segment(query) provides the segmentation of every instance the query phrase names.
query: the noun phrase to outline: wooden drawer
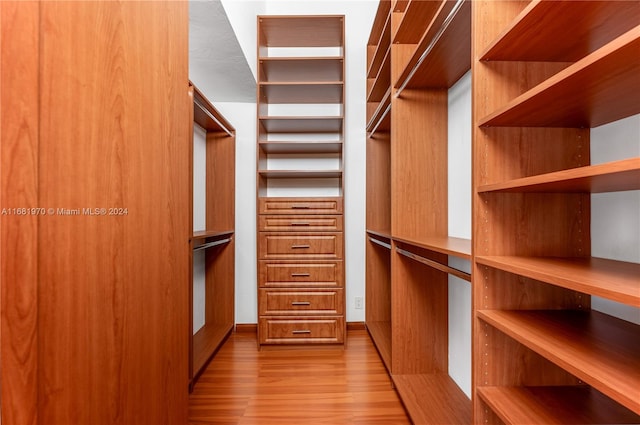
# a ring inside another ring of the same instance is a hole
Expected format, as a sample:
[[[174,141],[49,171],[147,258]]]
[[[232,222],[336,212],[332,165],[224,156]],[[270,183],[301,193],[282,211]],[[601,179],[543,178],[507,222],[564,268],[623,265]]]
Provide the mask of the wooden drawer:
[[[342,215],[325,216],[301,215],[263,215],[259,217],[259,231],[294,231],[298,232],[305,231],[342,231],[343,225]]]
[[[344,343],[344,317],[340,317],[297,319],[277,318],[259,318],[260,336],[260,344],[267,344],[332,343]]]
[[[260,315],[344,315],[344,292],[342,288],[332,290],[313,290],[260,289],[259,306],[259,311]]]
[[[343,255],[343,233],[298,234],[259,233],[259,250],[261,259],[338,259],[342,259]]]
[[[342,198],[337,197],[335,198],[259,198],[259,214],[341,214],[343,210]]]
[[[343,287],[344,278],[343,265],[343,261],[336,261],[319,263],[291,262],[273,262],[260,260],[258,274],[260,287],[269,287],[273,288],[282,287]]]

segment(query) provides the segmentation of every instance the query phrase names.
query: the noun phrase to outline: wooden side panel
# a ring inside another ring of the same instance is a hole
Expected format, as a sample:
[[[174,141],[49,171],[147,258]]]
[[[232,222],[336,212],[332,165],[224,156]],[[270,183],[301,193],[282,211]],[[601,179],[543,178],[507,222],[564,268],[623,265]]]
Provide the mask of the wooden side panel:
[[[38,303],[38,216],[22,209],[38,208],[38,159],[39,137],[38,81],[39,41],[38,35],[39,7],[37,2],[1,1],[0,9],[0,206],[3,211],[0,220],[0,330],[1,411],[0,423],[33,425],[37,423],[38,335],[37,325]]]
[[[391,170],[390,133],[386,132],[381,132],[372,137],[367,139],[367,153],[366,151],[367,165],[366,170],[367,194],[366,198],[367,206],[366,225],[367,229],[390,234],[391,230],[391,185],[390,174]]]
[[[233,238],[230,243],[223,245],[218,248],[208,249],[206,253],[206,292],[205,315],[206,323],[211,323],[232,326],[235,322],[234,308],[235,272],[235,241]]]
[[[189,200],[189,99],[187,95],[188,75],[188,6],[186,2],[57,2],[41,3],[42,46],[41,83],[40,203],[58,212],[41,221],[39,253],[40,259],[40,296],[41,422],[78,424],[187,423],[188,353]],[[82,208],[104,208],[106,215],[88,215]],[[110,208],[127,208],[124,215],[110,215]]]

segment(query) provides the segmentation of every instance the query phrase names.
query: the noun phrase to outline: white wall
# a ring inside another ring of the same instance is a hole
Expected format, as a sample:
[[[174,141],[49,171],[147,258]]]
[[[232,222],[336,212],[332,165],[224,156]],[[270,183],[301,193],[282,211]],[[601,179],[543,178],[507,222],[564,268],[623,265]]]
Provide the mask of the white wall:
[[[345,198],[345,238],[347,321],[352,322],[364,321],[364,310],[355,310],[354,297],[365,297],[365,263],[364,259],[365,207],[366,45],[377,6],[377,0],[325,1],[265,1],[223,0],[223,4],[240,44],[255,75],[256,65],[256,20],[258,14],[344,14],[346,19],[345,132],[344,138]],[[215,103],[216,108],[233,124],[237,131],[236,174],[236,323],[257,323],[256,220],[255,192],[256,142],[256,105],[247,103]]]
[[[640,191],[626,191],[620,192],[597,194],[591,194],[591,222],[592,256],[636,263],[640,263]],[[637,115],[596,128],[591,130],[591,164],[598,164],[627,158],[640,157],[640,115]],[[623,305],[596,297],[592,297],[592,308],[617,317],[640,324],[640,309]]]
[[[471,239],[471,217],[472,213],[471,202],[472,185],[471,178],[472,151],[471,147],[472,133],[471,108],[471,72],[467,72],[454,86],[449,89],[448,96],[448,235],[452,237]],[[471,283],[449,274],[448,292],[449,298],[448,306],[449,324],[449,374],[466,395],[471,398],[472,326]],[[472,264],[466,260],[449,256],[449,266],[470,273]]]

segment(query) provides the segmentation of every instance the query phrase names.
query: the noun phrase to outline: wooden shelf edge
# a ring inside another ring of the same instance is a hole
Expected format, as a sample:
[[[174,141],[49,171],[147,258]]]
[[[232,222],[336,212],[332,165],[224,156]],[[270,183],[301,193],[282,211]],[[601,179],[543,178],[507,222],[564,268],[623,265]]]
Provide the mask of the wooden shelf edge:
[[[471,411],[471,401],[450,377],[444,373],[404,375],[393,374],[392,379],[399,395],[414,424],[466,424],[471,423],[472,416]]]
[[[403,16],[393,37],[392,44],[416,44],[420,42],[421,37],[427,29],[429,24],[433,19],[440,8],[437,2],[433,1],[413,0],[409,0],[405,8]],[[416,23],[420,25],[424,24],[427,27],[415,27]],[[413,35],[417,33],[419,39],[414,39]]]
[[[199,231],[193,232],[191,239],[193,241],[197,241],[209,239],[222,239],[226,237],[234,235],[234,230],[224,230],[220,231],[216,230],[205,230],[203,231]]]
[[[478,193],[493,192],[578,192],[597,193],[634,190],[640,190],[640,158],[631,158],[629,159],[559,171],[536,176],[532,176],[494,184],[478,186]]]
[[[637,81],[637,76],[640,71],[640,59],[630,60],[640,48],[640,25],[611,42],[514,99],[492,113],[480,119],[478,123],[479,127],[500,126],[596,127],[640,112],[640,102],[636,101],[620,102],[624,107],[611,107],[612,100],[606,105],[599,105],[596,96],[610,98],[634,98],[640,90],[640,85]],[[615,80],[588,77],[593,74],[599,76],[609,74],[609,68],[614,68],[618,74]],[[576,84],[576,79],[586,84],[593,79],[593,85]],[[539,108],[538,104],[553,105],[555,107]],[[626,68],[620,70],[619,63],[627,64]],[[536,114],[529,110],[542,111]],[[562,112],[557,114],[557,108]]]
[[[367,78],[375,78],[379,73],[380,69],[383,65],[385,58],[389,55],[391,43],[390,40],[390,27],[391,15],[387,13],[387,17],[381,35],[376,47],[371,64],[367,71]],[[382,40],[387,37],[387,40]]]
[[[211,131],[216,131],[225,132],[230,135],[234,134],[235,129],[217,109],[212,104],[196,86],[190,81],[189,82],[193,89],[194,115],[194,121],[206,130]]]
[[[523,257],[519,256],[476,256],[475,259],[477,263],[558,286],[611,300],[636,307],[640,307],[640,290],[638,286],[638,276],[640,276],[640,264],[592,257],[588,258]]]
[[[415,239],[394,236],[391,238],[395,241],[432,251],[453,256],[471,261],[471,241],[472,240],[452,237],[433,237],[429,238]]]
[[[267,178],[342,178],[343,173],[342,170],[258,170],[258,174]]]
[[[260,141],[258,144],[263,151],[267,153],[280,153],[284,154],[289,153],[339,153],[342,151],[343,143],[341,140],[337,141],[322,141],[318,140],[314,141],[274,141]]]
[[[478,318],[544,357],[636,413],[640,413],[640,394],[637,390],[640,386],[640,345],[638,338],[638,325],[633,324],[596,311],[562,310],[477,310]]]
[[[596,390],[586,385],[573,386],[497,387],[493,386],[478,387],[477,394],[498,416],[506,424],[522,424],[526,423],[553,424],[563,424],[567,423],[580,424],[635,424],[640,423],[640,416],[616,403]]]
[[[366,126],[366,130],[370,135],[375,133],[381,126],[382,122],[387,119],[390,118],[389,114],[391,110],[391,87],[389,87],[369,121]]]
[[[374,230],[370,229],[366,229],[366,233],[374,236],[389,240],[390,241],[392,237],[391,238],[391,234],[390,230],[382,231]]]

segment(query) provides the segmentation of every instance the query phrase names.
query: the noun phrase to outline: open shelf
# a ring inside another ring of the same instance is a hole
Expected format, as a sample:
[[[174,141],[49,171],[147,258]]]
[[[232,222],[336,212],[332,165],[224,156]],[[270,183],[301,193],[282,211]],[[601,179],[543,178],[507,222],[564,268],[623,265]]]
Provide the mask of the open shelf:
[[[469,399],[448,375],[443,373],[435,373],[433,374],[398,375],[392,375],[393,382],[402,399],[403,403],[409,414],[413,423],[418,424],[471,424],[471,403]]]
[[[342,153],[342,141],[277,141],[273,141],[263,141],[259,142],[259,147],[266,153]]]
[[[367,97],[367,102],[376,102],[381,101],[385,94],[389,89],[390,83],[391,51],[387,50],[381,66],[377,75],[372,84]]]
[[[441,1],[410,0],[405,9],[403,17],[393,38],[393,43],[408,44],[418,44],[427,27],[442,5]]]
[[[199,91],[197,87],[193,86],[193,102],[194,106],[193,111],[193,121],[208,132],[224,132],[230,135],[236,130],[233,127],[215,108],[203,94]]]
[[[471,259],[471,240],[451,237],[433,237],[421,239],[419,240],[407,238],[400,238],[394,236],[393,240],[428,250],[469,260]]]
[[[520,311],[478,310],[478,317],[482,320],[561,367],[578,378],[635,412],[640,413],[640,335],[637,325],[597,312],[589,312],[574,310],[524,310]]]
[[[343,24],[344,16],[321,15],[315,15],[312,20],[305,16],[283,16],[271,15],[271,16],[259,16],[260,30],[258,37],[261,45],[272,47],[325,47],[344,46],[344,41]]]
[[[403,71],[394,83],[394,88],[449,88],[463,76],[471,68],[471,24],[471,2],[459,0],[459,8],[451,18],[450,24],[444,28],[443,25],[454,10],[457,2],[449,1],[443,1],[440,8],[431,25],[418,44],[414,53],[405,66]]]
[[[344,92],[344,85],[340,82],[276,82],[260,83],[260,89],[261,99],[264,103],[271,104],[337,104],[343,102]]]
[[[276,57],[272,58],[259,58],[262,75],[261,82],[307,82],[311,81],[320,82],[340,82],[344,81],[343,69],[345,60],[341,57]]]
[[[378,238],[382,238],[387,240],[390,244],[391,238],[390,230],[382,231],[380,231],[369,229],[366,230],[367,234],[368,234]]]
[[[597,258],[560,258],[538,257],[496,256],[477,256],[476,261],[481,264],[519,275],[584,293],[598,296],[618,302],[640,307],[640,289],[638,285],[638,276],[640,276],[640,264]]]
[[[226,237],[232,236],[235,232],[232,230],[220,231],[208,230],[203,231],[199,231],[193,232],[192,241],[202,241],[210,239],[213,240],[218,239],[222,239]]]
[[[267,178],[274,179],[280,178],[284,179],[299,178],[342,178],[342,170],[258,170],[259,175]]]
[[[389,60],[388,57],[390,49],[391,26],[390,21],[390,15],[388,15],[386,20],[380,37],[375,44],[371,44],[367,47],[370,49],[375,49],[371,57],[371,62],[368,68],[367,75],[368,78],[374,78],[379,75],[382,66],[385,60]]]
[[[579,192],[595,193],[634,190],[640,190],[640,158],[632,158],[624,160],[590,166],[569,169],[541,175],[522,178],[500,183],[478,186],[478,192]]]
[[[389,372],[391,369],[391,322],[387,321],[367,321],[366,324],[367,329],[386,368]]]
[[[227,324],[207,323],[193,335],[193,356],[192,358],[194,374],[199,373],[215,353],[233,329],[233,324]]]
[[[640,26],[638,26],[530,90],[519,96],[501,108],[480,120],[479,126],[575,127],[594,127],[640,113]],[[602,78],[602,76],[615,76],[615,78]]]
[[[482,387],[478,389],[478,395],[500,418],[506,425],[527,423],[536,424],[635,424],[640,423],[640,416],[614,402],[599,392],[588,386],[578,386],[502,387]]]
[[[367,124],[366,131],[370,133],[370,136],[379,131],[390,131],[391,105],[391,88],[388,88],[387,91],[378,105]]]
[[[330,116],[324,117],[319,116],[311,117],[296,117],[285,116],[281,117],[259,117],[260,122],[268,133],[338,133],[342,131],[343,123],[343,118]]]
[[[548,1],[534,0],[520,14],[480,56],[480,60],[545,61],[574,62],[591,53],[637,25],[640,20],[640,3],[632,1]]]

